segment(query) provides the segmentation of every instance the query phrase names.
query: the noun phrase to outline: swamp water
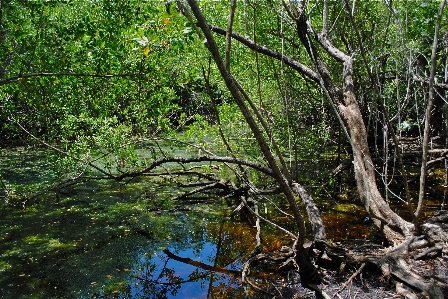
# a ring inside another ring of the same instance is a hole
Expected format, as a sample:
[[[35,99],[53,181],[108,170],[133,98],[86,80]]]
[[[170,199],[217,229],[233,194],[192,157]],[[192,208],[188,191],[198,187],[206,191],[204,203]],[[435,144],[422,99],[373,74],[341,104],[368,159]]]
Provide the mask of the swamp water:
[[[0,209],[0,298],[244,298],[244,292],[240,282],[241,258],[251,252],[255,243],[255,228],[247,223],[225,216],[232,211],[221,199],[210,200],[205,203],[187,203],[175,206],[165,198],[180,195],[176,188],[154,183],[154,178],[142,178],[127,184],[104,180],[92,180],[84,184],[64,189],[59,193],[49,192],[22,202],[1,202]],[[2,150],[0,164],[3,182],[9,185],[17,184],[16,192],[25,195],[29,190],[20,188],[20,184],[48,185],[53,177],[45,152],[18,147],[10,150]],[[279,238],[273,233],[264,240],[266,244],[280,245]],[[184,260],[194,261],[192,265]]]
[[[121,184],[113,181],[95,180],[63,190],[59,193],[49,192],[23,202],[7,202],[0,196],[0,298],[165,298],[246,298],[240,281],[241,259],[253,250],[255,243],[255,228],[246,222],[227,217],[232,211],[222,199],[216,198],[199,203],[189,202],[180,203],[167,200],[183,193],[177,188],[158,181],[154,178],[141,178],[128,184]],[[2,148],[0,158],[0,172],[3,182],[9,185],[17,185],[17,195],[27,195],[30,191],[19,186],[23,184],[49,185],[54,177],[45,151],[20,147],[6,150]],[[328,200],[320,204],[329,240],[368,238],[374,233],[374,227],[363,222],[365,211],[352,199],[342,199],[342,203]],[[290,245],[291,241],[284,233],[265,226],[263,233],[263,243],[266,251],[275,250],[282,245]],[[282,222],[282,215],[269,214],[269,219]],[[265,281],[262,276],[257,283]]]

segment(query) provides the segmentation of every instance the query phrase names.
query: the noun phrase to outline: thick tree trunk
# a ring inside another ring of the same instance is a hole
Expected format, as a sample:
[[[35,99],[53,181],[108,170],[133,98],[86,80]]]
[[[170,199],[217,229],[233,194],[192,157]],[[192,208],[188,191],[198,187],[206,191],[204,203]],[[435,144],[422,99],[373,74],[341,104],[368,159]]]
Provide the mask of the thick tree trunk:
[[[355,174],[359,195],[367,211],[371,214],[375,224],[383,230],[387,239],[392,242],[403,241],[404,237],[411,235],[413,229],[413,225],[402,218],[392,211],[379,191],[376,181],[375,171],[368,146],[366,129],[358,103],[354,92],[353,79],[352,75],[353,71],[352,59],[348,57],[344,63],[343,78],[343,102],[338,107],[342,118],[349,132],[352,149],[353,150]]]
[[[380,192],[376,183],[375,171],[368,146],[366,126],[365,126],[355,93],[353,81],[353,62],[352,58],[333,46],[325,37],[321,35],[316,37],[323,48],[332,56],[343,63],[343,81],[342,92],[338,89],[331,76],[325,64],[321,59],[308,32],[308,27],[305,15],[299,13],[295,16],[297,27],[297,32],[302,43],[305,47],[311,59],[313,60],[321,79],[320,81],[322,86],[325,90],[342,122],[342,125],[346,128],[353,152],[355,175],[358,190],[360,198],[366,209],[371,215],[376,226],[380,228],[391,243],[399,243],[412,234],[413,230],[413,225],[402,218],[394,212],[386,202]]]

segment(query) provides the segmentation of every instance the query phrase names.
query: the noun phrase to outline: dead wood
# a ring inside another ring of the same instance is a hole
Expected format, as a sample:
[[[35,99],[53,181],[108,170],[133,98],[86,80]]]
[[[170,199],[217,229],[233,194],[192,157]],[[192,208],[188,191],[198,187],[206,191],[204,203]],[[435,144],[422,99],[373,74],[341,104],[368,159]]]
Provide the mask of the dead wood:
[[[208,182],[202,186],[190,191],[183,194],[175,198],[173,198],[173,200],[177,200],[184,199],[192,195],[214,189],[221,189],[227,191],[229,190],[229,187],[227,186],[225,181],[221,180],[222,181],[212,182]]]
[[[441,250],[441,246],[432,247],[427,249],[421,247],[429,244],[425,241],[425,236],[419,236],[406,239],[403,243],[398,246],[390,248],[385,248],[377,244],[366,242],[359,242],[356,244],[339,243],[333,244],[320,240],[315,242],[311,242],[306,246],[308,251],[314,253],[315,263],[321,267],[326,268],[343,268],[347,265],[351,265],[359,268],[338,291],[342,291],[347,284],[363,271],[368,265],[373,266],[380,270],[385,277],[392,280],[395,284],[397,293],[410,298],[418,298],[419,294],[431,299],[444,298],[441,286],[441,282],[435,277],[423,276],[411,270],[410,262],[420,255],[422,249],[424,254],[429,254],[434,251]],[[287,247],[282,247],[279,252],[259,255],[250,262],[254,265],[267,264],[271,267],[274,262],[280,271],[290,271],[293,265],[293,258],[294,254],[293,250]]]
[[[337,248],[333,245],[325,244],[325,252],[327,256],[343,264],[361,265],[366,264],[374,265],[382,272],[385,277],[392,278],[397,286],[397,290],[401,290],[402,284],[418,293],[422,294],[428,298],[443,298],[443,294],[441,289],[434,279],[427,279],[412,271],[407,260],[417,253],[409,251],[410,249],[420,247],[420,245],[416,246],[412,244],[416,241],[418,245],[423,237],[413,237],[405,240],[401,245],[391,248],[384,248],[380,250],[370,250],[363,252],[360,246],[351,250],[347,250],[343,248]]]
[[[326,240],[326,236],[325,227],[323,223],[321,215],[319,210],[315,204],[313,199],[301,185],[295,182],[292,185],[292,189],[295,193],[299,195],[303,202],[305,206],[308,218],[313,228],[314,238],[316,240]]]
[[[340,292],[346,288],[348,284],[352,282],[353,279],[361,273],[364,268],[366,264],[367,263],[362,263],[358,270],[352,275],[350,277],[343,285],[339,290],[339,292]]]
[[[441,254],[442,252],[442,247],[438,246],[434,247],[433,247],[425,249],[423,252],[415,256],[414,259],[417,260],[429,259]]]

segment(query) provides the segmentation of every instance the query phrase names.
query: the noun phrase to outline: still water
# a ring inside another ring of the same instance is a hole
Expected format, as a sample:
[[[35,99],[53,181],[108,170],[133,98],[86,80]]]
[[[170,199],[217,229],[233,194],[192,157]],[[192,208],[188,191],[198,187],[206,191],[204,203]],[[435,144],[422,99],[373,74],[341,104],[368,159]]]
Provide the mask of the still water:
[[[185,191],[161,178],[145,177],[126,182],[117,182],[109,180],[88,180],[78,185],[69,186],[61,190],[55,188],[50,192],[39,192],[40,188],[52,185],[62,175],[51,170],[54,159],[48,156],[48,151],[24,147],[1,149],[0,161],[1,179],[0,191],[6,187],[9,193],[7,197],[0,193],[0,298],[120,298],[124,299],[145,298],[246,298],[240,279],[243,260],[253,249],[256,243],[254,225],[238,217],[228,217],[233,209],[224,200],[217,197],[174,201],[170,200]],[[319,204],[329,240],[354,239],[367,239],[375,237],[375,228],[364,220],[367,214],[355,199],[345,198],[320,200]],[[262,233],[262,243],[266,251],[273,251],[284,245],[291,245],[292,240],[283,232],[264,226]],[[266,217],[278,223],[291,225],[292,221],[265,203]],[[177,147],[177,154],[182,154],[182,150]],[[283,209],[287,208],[276,202]]]
[[[9,186],[15,186],[15,193],[0,205],[0,298],[244,298],[244,292],[240,281],[241,259],[251,251],[255,244],[255,228],[240,219],[227,217],[231,209],[225,202],[217,198],[199,202],[172,203],[166,199],[180,193],[173,187],[158,184],[153,178],[136,180],[128,184],[109,181],[94,180],[56,192],[50,192],[34,195],[33,189],[46,184],[50,185],[56,175],[52,172],[46,151],[17,148],[2,151],[0,163],[3,182]],[[273,234],[265,240],[266,246],[281,238]],[[27,198],[18,201],[13,198]],[[18,196],[28,194],[33,196]]]

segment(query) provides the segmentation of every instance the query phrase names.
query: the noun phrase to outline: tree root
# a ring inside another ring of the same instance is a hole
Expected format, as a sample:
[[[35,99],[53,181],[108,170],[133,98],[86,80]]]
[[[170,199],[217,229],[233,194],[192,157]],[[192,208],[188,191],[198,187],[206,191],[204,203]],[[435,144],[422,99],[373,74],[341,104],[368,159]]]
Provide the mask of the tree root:
[[[432,247],[425,250],[421,253],[415,256],[414,259],[417,260],[429,259],[441,254],[442,252],[442,247],[440,246],[434,246],[436,247]]]
[[[408,299],[418,299],[418,296],[408,287],[402,283],[401,282],[397,282],[396,285],[396,290],[397,294],[401,295]]]
[[[411,237],[400,245],[391,249],[386,248],[377,252],[361,253],[353,251],[346,251],[340,248],[336,249],[334,245],[326,244],[324,248],[326,256],[342,264],[345,263],[355,265],[361,265],[358,271],[355,272],[344,285],[341,290],[355,277],[360,273],[366,264],[370,264],[375,266],[380,269],[385,277],[393,278],[397,288],[400,293],[406,293],[407,298],[412,298],[409,292],[417,292],[431,299],[445,298],[441,289],[433,279],[427,279],[413,272],[405,259],[412,256],[409,252],[409,248],[416,248],[412,244],[415,242],[419,243],[423,237]],[[433,251],[431,248],[425,251],[426,254]],[[433,248],[440,248],[439,245]]]

